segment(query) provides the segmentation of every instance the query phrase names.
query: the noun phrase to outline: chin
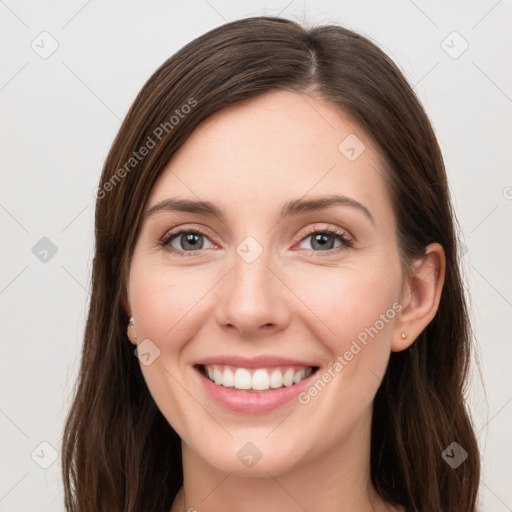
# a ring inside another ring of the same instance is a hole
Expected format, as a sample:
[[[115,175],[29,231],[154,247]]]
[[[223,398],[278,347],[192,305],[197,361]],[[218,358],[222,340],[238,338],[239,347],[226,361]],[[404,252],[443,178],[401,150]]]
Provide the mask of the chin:
[[[257,436],[247,436],[239,435],[222,443],[214,441],[204,446],[196,446],[194,450],[208,465],[222,472],[257,477],[268,477],[269,473],[275,476],[287,473],[300,466],[306,456],[305,445],[300,437],[287,436],[289,443],[284,445],[279,438],[272,440],[263,438],[269,433],[268,428],[266,434]],[[296,447],[301,447],[300,452]]]

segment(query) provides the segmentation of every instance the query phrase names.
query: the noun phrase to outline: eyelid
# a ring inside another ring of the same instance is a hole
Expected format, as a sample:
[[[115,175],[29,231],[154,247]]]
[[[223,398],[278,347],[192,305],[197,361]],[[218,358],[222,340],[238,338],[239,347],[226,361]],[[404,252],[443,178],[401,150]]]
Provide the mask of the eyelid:
[[[347,230],[334,225],[327,224],[319,226],[319,223],[315,223],[314,228],[306,228],[306,231],[300,236],[299,241],[303,240],[304,238],[313,234],[320,233],[334,233],[338,235],[343,235],[350,240],[355,241],[355,237]]]

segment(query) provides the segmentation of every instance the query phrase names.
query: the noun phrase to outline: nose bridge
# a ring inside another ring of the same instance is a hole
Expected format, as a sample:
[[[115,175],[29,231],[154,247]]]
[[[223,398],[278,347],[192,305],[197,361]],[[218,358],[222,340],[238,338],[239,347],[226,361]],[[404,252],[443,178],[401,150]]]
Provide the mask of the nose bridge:
[[[270,247],[266,247],[252,236],[247,236],[235,249],[232,271],[226,276],[227,282],[217,307],[217,314],[218,320],[221,324],[235,326],[242,334],[255,334],[260,327],[279,329],[283,328],[287,321],[287,309],[284,300],[283,285],[276,278],[270,268],[275,267],[274,254]],[[270,243],[268,236],[265,243]]]

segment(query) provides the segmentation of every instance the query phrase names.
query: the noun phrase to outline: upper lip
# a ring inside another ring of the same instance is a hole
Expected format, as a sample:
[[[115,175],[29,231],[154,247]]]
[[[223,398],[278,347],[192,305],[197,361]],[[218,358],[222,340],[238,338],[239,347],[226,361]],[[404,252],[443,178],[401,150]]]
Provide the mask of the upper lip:
[[[263,368],[289,366],[312,367],[317,366],[311,362],[285,358],[279,356],[265,355],[258,356],[253,358],[249,358],[231,355],[220,355],[216,356],[208,357],[196,362],[195,365],[211,365],[215,364],[232,366],[242,368]]]

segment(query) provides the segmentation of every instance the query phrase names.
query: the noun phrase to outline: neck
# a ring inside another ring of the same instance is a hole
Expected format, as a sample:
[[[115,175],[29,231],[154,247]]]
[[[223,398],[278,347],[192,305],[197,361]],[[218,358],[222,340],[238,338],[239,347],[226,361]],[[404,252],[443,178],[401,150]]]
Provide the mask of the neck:
[[[326,452],[309,452],[301,463],[280,474],[273,474],[266,470],[261,477],[234,472],[223,472],[211,466],[184,442],[182,444],[184,483],[174,502],[171,512],[206,510],[213,512],[226,511],[226,504],[240,512],[280,512],[284,510],[308,510],[308,512],[372,512],[397,511],[402,510],[385,504],[372,487],[370,477],[370,445],[371,409],[347,436]]]

